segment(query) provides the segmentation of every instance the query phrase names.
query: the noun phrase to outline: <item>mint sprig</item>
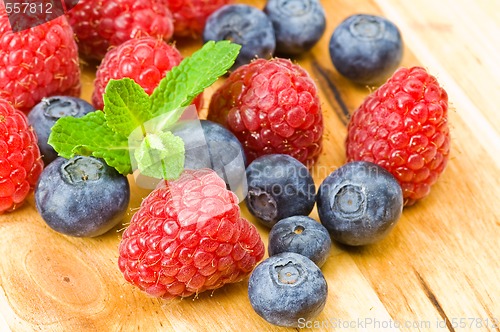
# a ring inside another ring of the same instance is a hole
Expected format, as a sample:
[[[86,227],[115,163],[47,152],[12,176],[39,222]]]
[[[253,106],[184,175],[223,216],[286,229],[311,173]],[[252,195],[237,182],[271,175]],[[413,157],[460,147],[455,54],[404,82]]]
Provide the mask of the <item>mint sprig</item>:
[[[185,59],[177,66],[170,70],[150,96],[139,85],[129,78],[109,81],[104,94],[104,111],[98,110],[80,118],[64,117],[58,120],[53,127],[48,141],[59,155],[69,159],[76,155],[92,156],[104,159],[108,165],[125,175],[130,174],[134,171],[133,166],[137,165],[140,171],[145,175],[159,178],[172,179],[178,177],[183,170],[185,149],[183,141],[167,130],[178,121],[185,107],[191,104],[195,97],[212,84],[232,66],[242,46],[226,41],[209,41],[200,49]]]

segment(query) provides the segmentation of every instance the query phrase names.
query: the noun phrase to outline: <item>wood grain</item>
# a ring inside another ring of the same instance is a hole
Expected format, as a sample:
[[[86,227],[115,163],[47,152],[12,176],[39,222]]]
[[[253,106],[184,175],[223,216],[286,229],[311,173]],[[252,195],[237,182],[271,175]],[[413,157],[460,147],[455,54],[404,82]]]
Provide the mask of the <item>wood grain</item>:
[[[364,248],[349,248],[335,244],[323,269],[329,285],[328,303],[324,311],[313,323],[323,327],[315,330],[487,331],[497,331],[500,324],[500,265],[498,255],[500,232],[499,127],[500,81],[497,60],[500,49],[499,19],[500,5],[495,1],[413,1],[377,0],[372,1],[324,0],[328,16],[327,30],[320,42],[310,53],[296,60],[311,73],[320,88],[326,127],[324,151],[312,172],[317,184],[345,161],[344,152],[345,125],[349,116],[369,92],[369,88],[355,85],[340,76],[331,65],[328,53],[328,40],[335,26],[348,15],[361,12],[385,15],[400,26],[406,44],[403,66],[422,64],[437,76],[449,93],[453,108],[449,115],[452,128],[452,157],[444,174],[433,188],[431,195],[411,208],[405,208],[402,218],[392,233],[383,242]],[[122,230],[147,192],[135,187],[131,178],[133,193],[128,215],[120,226],[103,236],[91,239],[71,238],[50,230],[36,212],[32,196],[21,210],[0,217],[0,325],[15,331],[274,331],[287,330],[269,325],[253,312],[246,294],[247,281],[225,287],[212,293],[201,294],[195,299],[164,301],[147,296],[125,282],[117,267],[117,248]],[[83,98],[90,100],[95,66],[82,64]],[[198,41],[178,41],[177,45],[186,56],[202,44]],[[205,103],[220,82],[206,91]],[[264,0],[246,1],[263,8]],[[258,225],[263,238],[267,242],[267,231]],[[247,210],[241,205],[243,213],[254,223]],[[318,218],[315,209],[311,216]]]

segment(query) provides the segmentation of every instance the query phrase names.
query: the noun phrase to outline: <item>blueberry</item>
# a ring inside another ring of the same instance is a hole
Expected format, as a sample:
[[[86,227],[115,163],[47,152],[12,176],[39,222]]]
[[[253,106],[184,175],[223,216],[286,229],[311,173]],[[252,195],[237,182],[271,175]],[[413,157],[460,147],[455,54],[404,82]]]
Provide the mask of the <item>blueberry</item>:
[[[249,278],[248,293],[250,302],[256,313],[270,323],[278,326],[297,327],[302,320],[307,321],[312,320],[321,313],[325,306],[328,292],[327,283],[319,267],[307,257],[296,253],[286,252],[268,258],[260,263],[254,270]]]
[[[377,84],[382,82],[393,73],[401,61],[403,52],[403,44],[400,32],[395,24],[383,17],[371,15],[359,14],[350,16],[338,25],[335,29],[331,37],[329,44],[329,48],[330,54],[333,64],[340,74],[355,82],[362,84]]]
[[[271,154],[264,155],[254,160],[247,168],[246,173],[247,177],[248,191],[245,201],[249,211],[253,215],[258,218],[261,223],[270,228],[280,220],[295,215],[308,215],[314,207],[316,195],[316,188],[312,177],[308,169],[296,159],[286,154]]]
[[[243,4],[232,4],[223,6],[211,14],[208,18],[205,25],[203,33],[203,38],[204,42],[211,40],[229,40],[242,46],[239,54],[231,70],[248,63],[253,59],[257,57],[267,59],[271,58],[274,53],[276,45],[275,33],[271,22],[265,13],[256,7]]]
[[[38,138],[38,143],[44,164],[47,165],[51,162],[58,156],[55,150],[47,143],[52,127],[59,118],[66,116],[81,117],[90,112],[95,111],[95,109],[91,104],[84,100],[76,97],[64,96],[53,96],[51,97],[43,98],[39,103],[34,106],[32,110],[28,114],[28,121],[35,131]]]
[[[383,168],[373,163],[362,161],[354,161],[346,164],[331,173],[322,183],[319,188],[317,198],[317,207],[321,223],[328,229],[333,239],[341,243],[353,246],[366,245],[382,240],[394,227],[402,214],[403,204],[403,196],[401,187],[395,177]]]
[[[322,224],[307,216],[291,216],[277,222],[271,229],[269,233],[269,237],[268,248],[269,256],[273,256],[283,252],[294,252],[303,255],[307,257],[320,267],[326,262],[331,248],[331,240],[329,232]]]
[[[68,235],[78,237],[95,237],[105,233],[117,225],[123,218],[127,209],[130,197],[130,190],[127,178],[116,171],[101,160],[91,157],[76,156],[70,159],[58,157],[43,170],[35,188],[35,204],[38,211],[47,225],[56,231]]]
[[[224,179],[228,188],[237,194],[241,201],[243,200],[247,189],[246,172],[245,174],[246,159],[243,147],[234,134],[220,124],[207,120],[193,120],[178,123],[171,129],[173,134],[182,138],[185,145],[185,162],[184,167],[188,169],[193,169],[210,168],[216,171],[220,177]]]
[[[276,41],[276,53],[283,55],[299,55],[309,50],[317,43],[324,33],[326,26],[326,18],[324,9],[319,0],[268,0],[265,6],[264,11],[268,16],[272,23],[275,31]]]

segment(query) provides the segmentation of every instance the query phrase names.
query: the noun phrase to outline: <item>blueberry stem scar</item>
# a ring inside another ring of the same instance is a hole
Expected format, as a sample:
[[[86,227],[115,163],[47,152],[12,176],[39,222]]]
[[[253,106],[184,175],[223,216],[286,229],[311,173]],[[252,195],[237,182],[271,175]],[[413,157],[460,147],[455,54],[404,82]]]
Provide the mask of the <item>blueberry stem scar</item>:
[[[302,272],[299,266],[290,261],[283,265],[279,265],[275,267],[275,271],[277,272],[278,282],[282,284],[287,284],[291,285],[296,284],[302,279]]]
[[[91,158],[75,157],[62,165],[63,175],[64,179],[70,183],[77,184],[75,183],[90,181],[96,181],[100,179],[102,174],[103,169],[103,165],[99,160]]]
[[[295,234],[300,234],[306,229],[303,226],[299,225],[297,226],[296,226],[294,230]]]

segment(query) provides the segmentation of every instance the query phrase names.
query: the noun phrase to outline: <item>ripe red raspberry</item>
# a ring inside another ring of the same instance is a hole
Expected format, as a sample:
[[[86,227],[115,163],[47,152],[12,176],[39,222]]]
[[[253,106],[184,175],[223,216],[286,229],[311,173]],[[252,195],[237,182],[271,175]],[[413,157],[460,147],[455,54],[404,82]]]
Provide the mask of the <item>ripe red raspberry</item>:
[[[101,60],[111,46],[117,46],[129,39],[144,36],[151,36],[169,41],[173,34],[173,21],[172,14],[168,9],[166,0],[79,0],[78,4],[67,13],[70,23],[75,31],[81,56],[90,59]]]
[[[372,93],[352,115],[348,128],[348,136],[346,142],[347,161],[362,160],[376,163],[385,168],[394,175],[402,186],[405,205],[412,205],[418,200],[429,194],[431,185],[435,183],[447,164],[450,150],[450,139],[447,116],[448,106],[448,97],[446,92],[439,84],[435,77],[429,74],[424,68],[418,67],[398,69],[388,81]]]
[[[195,38],[201,36],[208,16],[221,7],[225,5],[233,2],[233,0],[167,0],[168,6],[174,17],[174,35],[181,37],[191,37]]]
[[[322,147],[323,121],[320,102],[316,85],[310,76],[304,69],[288,60],[280,58],[274,58],[269,60],[258,59],[233,71],[219,89],[213,94],[209,107],[208,119],[220,123],[230,129],[240,141],[244,147],[249,162],[262,155],[278,153],[290,155],[308,166],[312,165],[319,155]]]
[[[157,86],[161,80],[172,67],[176,66],[181,62],[183,58],[180,52],[172,45],[168,44],[164,41],[153,37],[142,37],[144,38],[131,39],[110,50],[103,59],[97,70],[92,97],[92,102],[94,107],[99,110],[103,110],[103,95],[106,87],[110,79],[119,79],[127,77],[132,79],[144,89],[146,93],[151,94]],[[200,109],[202,104],[202,95],[200,94],[193,103]]]
[[[22,112],[16,109],[6,100],[0,99],[0,214],[12,211],[21,206],[27,196],[33,189],[43,169],[43,163],[37,143],[37,138],[35,132],[28,124],[26,115]]]
[[[80,72],[77,46],[74,40],[73,31],[66,18],[62,16],[43,24],[17,32],[12,31],[4,5],[0,1],[0,98],[13,103],[14,107],[26,113],[43,98],[53,95],[63,95],[80,96]]]
[[[225,182],[214,171],[207,169],[199,170],[187,170],[175,181],[164,182],[147,196],[142,202],[139,210],[133,215],[130,225],[124,232],[119,247],[118,265],[126,280],[151,295],[165,298],[186,297],[208,290],[216,289],[228,283],[238,282],[247,277],[254,267],[263,257],[265,249],[261,238],[255,226],[240,216],[237,196],[226,188]]]

